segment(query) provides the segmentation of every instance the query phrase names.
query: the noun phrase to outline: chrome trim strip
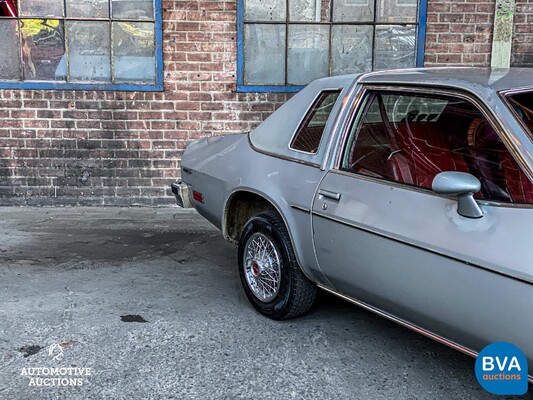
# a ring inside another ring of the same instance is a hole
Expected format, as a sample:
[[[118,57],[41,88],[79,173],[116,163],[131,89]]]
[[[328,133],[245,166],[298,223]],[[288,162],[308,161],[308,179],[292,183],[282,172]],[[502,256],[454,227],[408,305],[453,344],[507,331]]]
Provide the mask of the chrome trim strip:
[[[329,215],[312,210],[312,215],[313,215],[339,223],[346,226],[378,236],[415,248],[422,250],[447,258],[461,263],[468,266],[476,268],[502,276],[524,283],[531,285],[533,285],[533,280],[531,280],[493,269],[465,261],[453,256],[444,253],[438,250],[418,245],[397,237],[365,227],[333,217]]]
[[[318,287],[332,294],[358,306],[366,310],[376,314],[425,336],[430,338],[468,355],[475,358],[477,357],[479,353],[456,343],[445,338],[395,316],[361,301],[333,290],[320,284],[317,284]]]
[[[295,205],[290,205],[290,207],[296,210],[302,211],[303,212],[309,214],[311,213],[310,209],[301,206]]]
[[[447,199],[456,200],[456,198],[438,194],[429,189],[398,182],[394,181],[390,181],[383,178],[379,178],[361,174],[354,172],[337,169],[333,169],[328,172],[335,174],[341,175],[353,178],[391,186],[403,189]],[[533,208],[533,204],[519,203],[509,203],[480,199],[476,199],[476,202],[481,205],[509,208],[529,209]]]
[[[253,150],[259,153],[280,159],[305,165],[317,168],[320,168],[320,164],[314,163],[299,159],[286,156],[279,154],[269,152],[258,148],[254,146],[250,138],[250,134],[248,133],[247,135],[249,144]]]
[[[335,144],[338,140],[337,133],[340,127],[343,129],[346,122],[345,113],[348,112],[347,108],[357,106],[361,90],[361,86],[359,84],[362,75],[359,75],[348,88],[347,92],[342,101],[341,106],[334,121],[329,139],[325,151],[325,156],[321,164],[321,170],[326,170],[327,166],[331,164],[331,160],[335,158]],[[351,99],[355,96],[355,99],[352,103]]]
[[[520,117],[519,117],[514,109],[510,103],[508,97],[513,95],[525,93],[529,92],[533,94],[533,87],[528,87],[526,88],[522,88],[503,91],[498,92],[498,95],[504,104],[512,114],[515,118],[524,131],[526,135],[529,139],[533,141],[533,133]]]
[[[474,358],[477,358],[479,353],[455,342],[447,339],[423,328],[402,319],[354,298],[343,294],[327,287],[321,284],[317,283],[317,287],[340,298],[387,319],[427,337]],[[533,384],[533,376],[528,374],[528,381]]]

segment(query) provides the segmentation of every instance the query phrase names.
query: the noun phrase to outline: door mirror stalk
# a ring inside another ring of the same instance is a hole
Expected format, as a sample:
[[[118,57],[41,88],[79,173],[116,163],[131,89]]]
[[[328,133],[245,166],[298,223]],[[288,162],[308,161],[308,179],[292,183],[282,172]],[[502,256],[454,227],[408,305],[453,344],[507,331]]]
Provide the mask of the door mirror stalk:
[[[432,190],[436,193],[449,196],[457,196],[458,205],[457,208],[457,212],[462,216],[469,218],[480,218],[483,216],[483,212],[475,200],[473,196],[475,193],[479,192],[481,188],[481,184],[479,180],[471,174],[457,171],[445,171],[436,175],[432,183]]]

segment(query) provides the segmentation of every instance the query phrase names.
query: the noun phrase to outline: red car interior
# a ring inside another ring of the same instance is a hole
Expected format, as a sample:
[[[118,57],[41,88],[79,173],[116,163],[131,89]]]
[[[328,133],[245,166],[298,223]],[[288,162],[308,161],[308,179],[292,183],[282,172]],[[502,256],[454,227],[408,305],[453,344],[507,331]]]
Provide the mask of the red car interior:
[[[0,5],[1,15],[9,17],[17,17],[17,11],[16,0],[0,0]]]
[[[475,117],[481,115],[474,108],[470,109],[462,104],[450,104],[440,115],[438,119],[429,121],[426,114],[418,115],[418,111],[411,112],[400,122],[389,122],[381,101],[380,110],[383,122],[364,123],[360,126],[356,145],[350,149],[349,169],[364,174],[430,189],[434,176],[443,171],[458,171],[471,173],[481,181],[482,189],[475,197],[507,202],[526,203],[533,203],[533,184],[520,168],[495,131],[485,119]]]

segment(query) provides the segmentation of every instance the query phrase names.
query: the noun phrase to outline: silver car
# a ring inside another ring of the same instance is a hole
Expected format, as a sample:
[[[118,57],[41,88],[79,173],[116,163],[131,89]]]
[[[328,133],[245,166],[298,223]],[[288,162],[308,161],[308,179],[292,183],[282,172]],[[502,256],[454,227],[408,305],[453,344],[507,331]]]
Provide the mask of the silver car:
[[[227,240],[238,245],[239,273],[246,296],[258,311],[272,319],[286,319],[305,313],[313,304],[318,287],[475,357],[490,342],[507,341],[519,347],[528,358],[530,381],[533,372],[533,70],[521,69],[438,68],[388,71],[326,78],[314,81],[248,134],[206,138],[192,143],[183,154],[182,181],[172,186],[179,205],[194,208],[220,229]]]

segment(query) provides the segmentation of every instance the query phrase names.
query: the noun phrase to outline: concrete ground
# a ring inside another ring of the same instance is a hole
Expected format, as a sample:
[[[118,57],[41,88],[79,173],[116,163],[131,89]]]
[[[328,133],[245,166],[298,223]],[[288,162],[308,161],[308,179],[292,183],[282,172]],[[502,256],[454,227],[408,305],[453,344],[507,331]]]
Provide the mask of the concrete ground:
[[[270,321],[254,311],[241,290],[236,267],[236,249],[222,240],[221,234],[195,213],[172,208],[0,208],[0,399],[293,399],[490,399],[474,378],[474,360],[373,314],[323,293],[312,311],[304,317],[284,322]]]

